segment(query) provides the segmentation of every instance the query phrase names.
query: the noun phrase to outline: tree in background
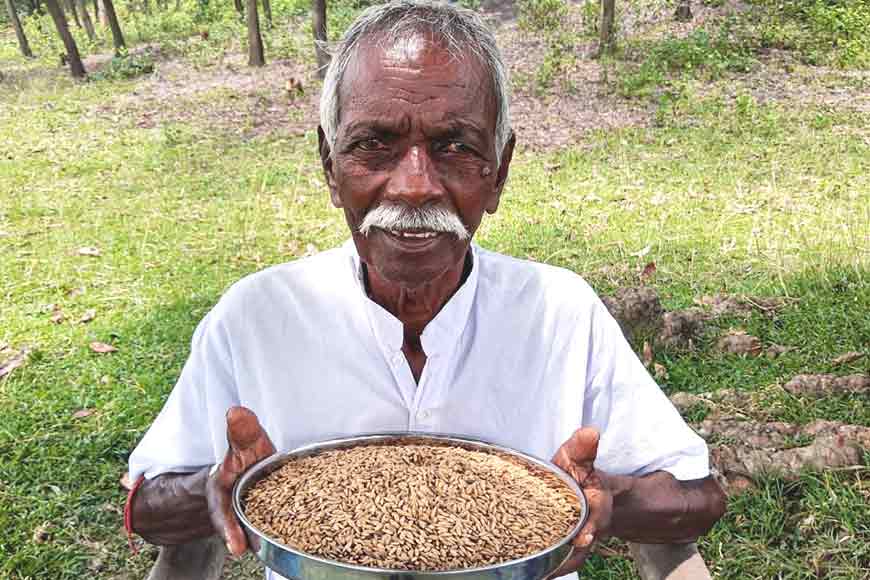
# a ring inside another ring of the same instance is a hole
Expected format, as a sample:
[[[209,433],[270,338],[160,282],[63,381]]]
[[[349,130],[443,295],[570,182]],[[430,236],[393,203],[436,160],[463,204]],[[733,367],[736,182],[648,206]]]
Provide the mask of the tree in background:
[[[66,11],[72,14],[75,23],[80,29],[82,26],[76,6],[75,0],[65,0],[66,4]]]
[[[674,16],[677,21],[684,22],[688,22],[692,20],[693,16],[691,8],[691,0],[678,0],[677,5]]]
[[[7,9],[17,37],[21,53],[26,57],[33,57],[33,55],[16,10],[12,0],[6,0]]]
[[[317,70],[319,78],[323,79],[330,61],[329,53],[326,51],[327,33],[326,6],[326,0],[313,0],[312,9],[312,19],[315,49],[317,60]]]
[[[86,74],[77,46],[70,31],[66,18],[57,0],[44,0],[45,5],[55,24],[57,30],[65,46],[67,53],[66,58],[70,66],[72,76],[76,78],[83,78]]]
[[[615,8],[615,0],[601,0],[601,8],[599,32],[599,56],[612,51],[615,45],[614,30]]]
[[[267,22],[267,26],[271,29],[273,25],[271,5],[271,0],[262,0],[263,9],[265,18]]]
[[[88,37],[92,42],[96,40],[96,36],[93,23],[87,10],[84,0],[76,0],[78,4],[78,8],[81,15],[82,21]]]
[[[249,58],[248,62],[250,66],[263,66],[265,63],[263,42],[260,30],[257,4],[257,0],[247,0],[247,20],[248,40]]]
[[[112,0],[103,0],[103,12],[107,22],[111,30],[113,38],[113,43],[116,54],[119,54],[126,46],[125,42]]]

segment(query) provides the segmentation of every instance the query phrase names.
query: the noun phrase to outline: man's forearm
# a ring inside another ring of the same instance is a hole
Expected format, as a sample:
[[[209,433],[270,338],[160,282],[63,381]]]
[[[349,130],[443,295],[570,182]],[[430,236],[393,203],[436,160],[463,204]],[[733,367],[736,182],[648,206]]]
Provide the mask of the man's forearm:
[[[613,512],[609,534],[625,540],[642,543],[681,543],[694,541],[700,536],[706,534],[725,512],[726,498],[720,487],[712,477],[699,480],[685,481],[676,480],[670,473],[656,472],[646,476],[635,478],[624,476],[607,476],[613,493]]]
[[[195,473],[185,474],[166,474],[144,481],[133,497],[132,508],[132,526],[134,531],[150,543],[160,545],[170,545],[186,543],[193,540],[212,535],[214,530],[210,519],[206,497],[206,485],[209,470],[207,468]]]

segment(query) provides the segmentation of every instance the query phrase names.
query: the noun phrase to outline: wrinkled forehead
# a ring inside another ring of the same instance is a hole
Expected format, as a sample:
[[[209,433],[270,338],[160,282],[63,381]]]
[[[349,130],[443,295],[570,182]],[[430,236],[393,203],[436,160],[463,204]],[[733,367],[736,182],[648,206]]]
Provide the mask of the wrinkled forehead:
[[[397,37],[388,38],[383,34],[365,39],[353,54],[343,75],[339,92],[339,133],[349,115],[354,116],[362,113],[379,114],[388,113],[396,99],[420,107],[420,113],[432,111],[437,107],[427,109],[425,104],[435,105],[449,115],[469,117],[495,135],[498,108],[491,76],[487,74],[481,60],[469,51],[462,51],[450,46],[446,41],[427,31],[410,31]]]

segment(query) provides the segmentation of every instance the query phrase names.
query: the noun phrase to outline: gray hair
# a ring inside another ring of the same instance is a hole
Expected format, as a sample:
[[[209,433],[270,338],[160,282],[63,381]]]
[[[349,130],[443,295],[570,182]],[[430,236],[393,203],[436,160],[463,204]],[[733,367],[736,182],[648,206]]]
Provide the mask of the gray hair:
[[[492,32],[474,11],[431,0],[393,0],[387,3],[369,7],[350,26],[332,51],[332,58],[326,73],[320,101],[320,123],[331,150],[335,150],[340,114],[339,92],[344,74],[353,56],[365,40],[374,37],[387,42],[394,42],[411,34],[424,31],[430,32],[443,43],[453,58],[461,58],[470,51],[478,59],[491,80],[497,107],[495,136],[496,158],[500,162],[502,151],[511,135],[508,74]]]

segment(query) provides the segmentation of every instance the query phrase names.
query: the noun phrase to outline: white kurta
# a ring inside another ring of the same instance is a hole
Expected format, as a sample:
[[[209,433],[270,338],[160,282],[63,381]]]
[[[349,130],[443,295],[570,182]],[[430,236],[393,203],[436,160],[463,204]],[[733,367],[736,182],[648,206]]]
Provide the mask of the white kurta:
[[[548,460],[578,426],[595,426],[602,433],[596,467],[610,473],[638,475],[664,469],[683,481],[709,475],[707,446],[686,424],[641,364],[605,307],[585,281],[570,271],[504,256],[472,245],[473,267],[466,281],[425,329],[420,340],[428,359],[418,385],[402,352],[403,330],[401,322],[367,297],[362,281],[360,260],[351,241],[342,247],[252,274],[234,285],[197,327],[187,364],[161,412],[128,461],[131,478],[197,470],[220,461],[227,450],[225,414],[230,405],[244,405],[256,413],[279,452],[325,438],[370,432],[411,430],[460,434],[483,438]]]

